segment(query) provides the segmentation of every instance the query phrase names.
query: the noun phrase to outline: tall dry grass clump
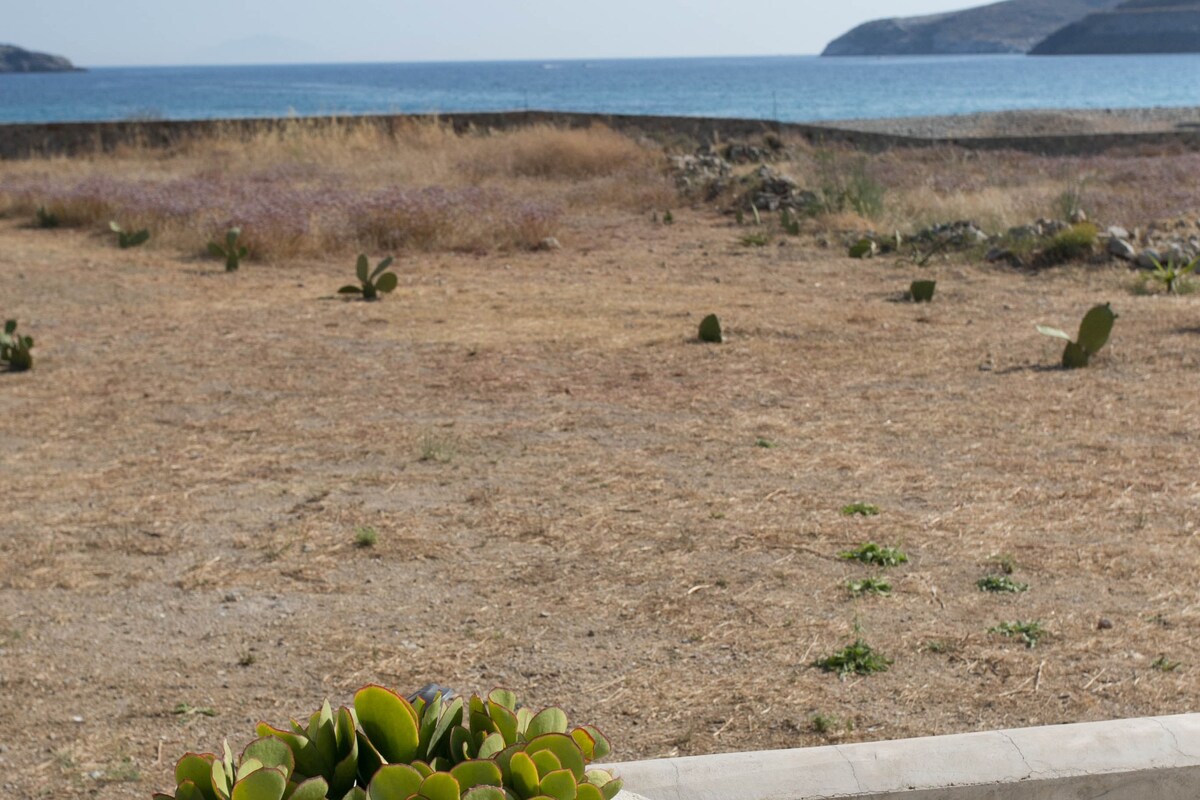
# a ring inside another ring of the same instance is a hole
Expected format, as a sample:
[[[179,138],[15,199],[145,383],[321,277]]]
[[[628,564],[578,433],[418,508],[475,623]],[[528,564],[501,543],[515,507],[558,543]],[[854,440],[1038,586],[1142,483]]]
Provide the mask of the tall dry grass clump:
[[[0,213],[31,216],[42,207],[68,225],[102,228],[111,220],[154,231],[154,242],[196,251],[231,227],[240,227],[253,257],[264,260],[354,251],[511,249],[531,247],[569,223],[576,208],[627,213],[660,205],[670,189],[658,152],[607,128],[567,129],[543,126],[501,132],[459,133],[439,122],[414,121],[388,126],[373,120],[290,120],[264,129],[231,124],[157,150],[134,142],[105,155],[0,163]]]

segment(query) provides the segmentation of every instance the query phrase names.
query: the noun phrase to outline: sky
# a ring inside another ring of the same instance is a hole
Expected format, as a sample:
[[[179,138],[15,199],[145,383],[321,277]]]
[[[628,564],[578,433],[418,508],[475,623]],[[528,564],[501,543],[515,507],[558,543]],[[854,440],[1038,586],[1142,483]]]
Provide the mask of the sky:
[[[739,55],[793,55],[818,53],[827,42],[866,19],[952,10],[978,4],[970,0],[766,0],[745,4],[730,0],[424,0],[119,0],[111,3],[95,0],[7,1],[0,26],[0,42],[66,56],[80,66],[109,66],[310,62],[450,61]]]

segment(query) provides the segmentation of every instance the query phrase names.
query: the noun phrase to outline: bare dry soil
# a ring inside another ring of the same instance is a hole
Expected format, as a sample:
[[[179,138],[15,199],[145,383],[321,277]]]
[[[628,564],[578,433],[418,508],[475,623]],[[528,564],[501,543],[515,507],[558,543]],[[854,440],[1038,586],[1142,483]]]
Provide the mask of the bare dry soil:
[[[798,238],[753,249],[726,218],[683,210],[672,227],[616,213],[573,226],[558,252],[401,257],[397,292],[376,304],[335,298],[352,273],[352,257],[243,268],[238,274],[155,247],[124,251],[85,231],[41,231],[0,220],[0,317],[15,317],[36,342],[33,372],[0,375],[0,793],[6,798],[143,798],[163,788],[180,753],[247,742],[257,719],[280,723],[373,681],[409,690],[433,679],[466,692],[507,685],[535,705],[556,704],[611,735],[617,760],[912,736],[1196,710],[1200,569],[1197,387],[1200,297],[1133,296],[1122,266],[1069,267],[1034,275],[951,260],[925,271],[889,260],[853,261]],[[1120,316],[1110,345],[1087,371],[1056,370],[1059,348],[1035,323],[1071,328],[1092,304],[1110,300]],[[893,596],[852,599],[846,582],[881,573],[837,554],[867,541],[903,547],[911,561],[888,571]],[[860,637],[895,662],[887,673],[840,680],[812,663]],[[975,586],[1004,559],[1029,592],[996,596]],[[1047,632],[1033,650],[987,629],[1013,621],[1040,621]],[[940,281],[931,306],[898,302],[900,291],[927,272]],[[727,343],[698,345],[696,324],[709,311],[722,315]],[[876,503],[879,517],[843,517],[843,505]]]

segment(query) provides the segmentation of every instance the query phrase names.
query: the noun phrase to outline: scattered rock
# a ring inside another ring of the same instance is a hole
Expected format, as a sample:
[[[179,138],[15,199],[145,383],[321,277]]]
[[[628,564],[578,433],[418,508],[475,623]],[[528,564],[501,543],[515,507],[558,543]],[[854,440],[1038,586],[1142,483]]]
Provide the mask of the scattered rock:
[[[543,239],[536,245],[535,250],[540,251],[548,251],[561,250],[562,246],[558,239],[552,236]]]
[[[1070,216],[1070,222],[1073,224],[1081,224],[1088,221],[1088,217],[1085,211],[1081,209],[1075,209]]]
[[[1130,234],[1125,228],[1117,226],[1110,226],[1107,230],[1107,236],[1112,239],[1119,239],[1128,241],[1130,238]]]
[[[1136,264],[1140,269],[1153,270],[1157,268],[1157,264],[1161,262],[1161,254],[1154,249],[1148,248],[1142,251],[1136,258]]]
[[[1111,620],[1104,618],[1100,618],[1097,624],[1097,630],[1111,630],[1114,626]]]
[[[1137,252],[1133,246],[1123,238],[1118,237],[1114,237],[1109,240],[1108,249],[1109,254],[1126,261],[1135,261],[1138,257]]]

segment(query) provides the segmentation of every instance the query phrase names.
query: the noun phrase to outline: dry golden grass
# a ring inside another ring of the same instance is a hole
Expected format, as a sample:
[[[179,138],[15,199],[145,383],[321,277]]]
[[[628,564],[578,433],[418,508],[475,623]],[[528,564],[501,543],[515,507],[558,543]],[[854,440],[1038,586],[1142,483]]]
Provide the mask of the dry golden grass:
[[[166,151],[133,144],[87,158],[52,158],[0,164],[0,212],[29,218],[42,206],[65,224],[103,232],[114,218],[128,229],[147,227],[153,233],[152,245],[197,253],[231,226],[240,227],[255,259],[266,261],[358,251],[522,249],[556,233],[566,217],[601,207],[645,211],[666,204],[672,196],[660,153],[601,126],[575,130],[536,126],[514,131],[459,134],[439,122],[410,122],[390,132],[371,123],[297,120],[249,133],[234,126],[185,140]]]

